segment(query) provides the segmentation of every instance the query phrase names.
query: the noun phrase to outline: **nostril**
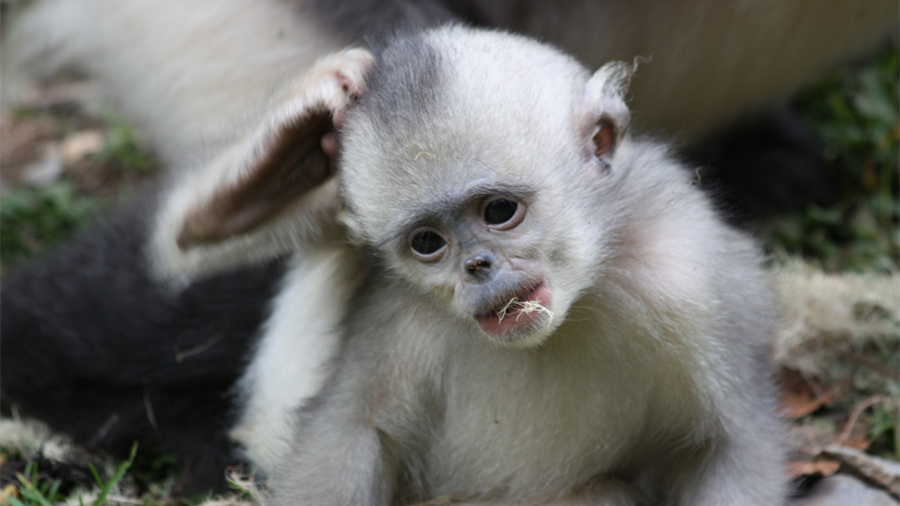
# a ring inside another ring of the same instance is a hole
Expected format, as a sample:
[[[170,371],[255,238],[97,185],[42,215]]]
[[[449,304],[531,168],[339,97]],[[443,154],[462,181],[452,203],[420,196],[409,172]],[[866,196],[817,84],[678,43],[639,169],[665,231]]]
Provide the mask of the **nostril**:
[[[484,255],[478,255],[466,261],[465,267],[468,272],[474,274],[491,268],[492,264],[491,260],[488,256]]]

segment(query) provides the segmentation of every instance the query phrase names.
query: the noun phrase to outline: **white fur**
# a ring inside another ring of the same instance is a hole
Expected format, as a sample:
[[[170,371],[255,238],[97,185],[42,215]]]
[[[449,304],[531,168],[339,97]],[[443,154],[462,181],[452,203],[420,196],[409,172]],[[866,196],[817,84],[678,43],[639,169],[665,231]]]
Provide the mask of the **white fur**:
[[[13,98],[28,74],[48,75],[62,68],[79,67],[98,77],[124,116],[135,122],[167,164],[179,169],[203,159],[221,145],[234,140],[237,124],[254,119],[268,96],[286,81],[304,73],[317,59],[344,46],[338,34],[323,31],[317,22],[299,16],[290,2],[226,0],[42,0],[27,8],[11,25],[11,31],[4,40],[4,95]]]
[[[241,416],[230,435],[244,446],[246,456],[263,472],[271,470],[288,450],[293,427],[292,418],[294,412],[309,398],[319,391],[329,371],[328,364],[336,353],[339,339],[338,326],[358,279],[358,272],[348,267],[356,264],[356,253],[344,246],[337,245],[299,256],[293,260],[291,269],[283,281],[283,288],[274,303],[272,314],[265,327],[253,359],[239,385],[239,394],[242,400]]]
[[[5,452],[17,454],[26,459],[35,460],[40,458],[55,461],[63,461],[72,457],[76,449],[69,437],[54,432],[44,424],[35,420],[21,420],[14,411],[12,418],[0,417],[0,446]]]
[[[639,460],[655,453],[660,441],[683,439],[687,433],[694,437],[683,444],[699,444],[712,427],[706,426],[710,409],[682,384],[695,380],[686,372],[699,369],[701,360],[696,343],[684,342],[673,332],[651,337],[661,341],[676,338],[666,346],[634,337],[648,335],[644,318],[628,321],[629,313],[580,313],[581,321],[564,323],[537,352],[513,352],[465,339],[453,344],[445,380],[451,393],[446,410],[445,430],[438,434],[426,458],[436,496],[462,490],[494,490],[500,482],[507,488],[507,500],[549,501],[561,492],[587,482],[599,472],[615,469],[630,457]],[[580,299],[578,305],[598,305],[590,299]],[[458,336],[446,336],[448,340],[460,341]]]
[[[208,245],[200,245],[185,249],[179,247],[176,240],[188,216],[197,208],[208,208],[215,194],[244,183],[255,160],[272,145],[280,128],[292,122],[301,122],[313,114],[324,111],[339,115],[350,103],[352,94],[363,93],[365,73],[372,63],[372,54],[363,49],[349,49],[321,58],[304,76],[289,84],[277,94],[279,101],[265,121],[244,139],[229,147],[206,165],[182,175],[169,193],[164,196],[149,247],[153,267],[159,277],[179,279],[185,283],[201,274],[249,259],[260,260],[296,250],[299,242],[310,243],[333,235],[339,206],[335,181],[327,183],[312,191],[275,217],[261,230]]]

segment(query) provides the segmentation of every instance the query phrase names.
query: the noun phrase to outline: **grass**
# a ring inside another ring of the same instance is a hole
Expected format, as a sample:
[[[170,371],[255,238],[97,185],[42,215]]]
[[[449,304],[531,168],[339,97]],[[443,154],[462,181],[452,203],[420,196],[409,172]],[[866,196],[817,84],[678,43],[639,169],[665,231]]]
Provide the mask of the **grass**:
[[[60,142],[69,134],[85,130],[103,130],[105,143],[97,153],[87,154],[87,160],[76,162],[88,168],[61,177],[48,183],[33,185],[16,185],[2,193],[0,200],[0,229],[2,236],[0,243],[0,265],[7,267],[15,265],[27,258],[54,246],[78,231],[92,218],[104,209],[129,184],[152,173],[156,163],[142,144],[136,131],[110,111],[104,110],[99,118],[84,117],[80,114],[58,113],[32,109],[15,110],[13,116],[24,122],[28,117],[37,120],[49,118],[58,123],[55,141]]]
[[[34,462],[28,462],[25,472],[17,475],[20,485],[15,491],[21,498],[14,496],[9,497],[5,500],[12,506],[47,506],[52,505],[65,499],[66,498],[59,493],[60,481],[56,480],[48,480],[41,478],[38,474],[37,464]]]
[[[29,462],[24,473],[17,474],[19,484],[17,491],[18,497],[12,496],[5,499],[10,506],[53,506],[67,499],[60,492],[60,481],[47,479],[40,476],[37,464],[33,462]],[[134,461],[137,454],[137,442],[131,448],[129,458],[118,465],[113,475],[108,481],[104,479],[92,463],[90,467],[98,492],[97,496],[88,506],[107,506],[110,495],[125,476]],[[79,499],[79,506],[86,506],[83,499]]]
[[[91,506],[105,506],[108,496],[116,485],[122,480],[134,461],[137,453],[138,446],[136,442],[132,446],[129,457],[126,461],[119,465],[114,474],[109,481],[104,481],[93,465],[90,467],[95,480],[99,488],[100,492],[98,496],[91,504]]]
[[[150,171],[154,165],[154,159],[146,150],[141,142],[138,134],[131,126],[124,122],[111,110],[104,110],[103,116],[107,129],[107,137],[104,147],[97,156],[98,162],[103,163],[111,162],[124,167],[144,172]]]
[[[58,243],[80,229],[88,219],[94,216],[103,206],[97,198],[86,195],[77,194],[71,181],[61,180],[46,185],[31,187],[18,187],[4,194],[0,200],[0,229],[2,236],[0,243],[0,258],[4,267],[17,264],[23,260]]]
[[[883,49],[874,60],[863,66],[846,67],[834,72],[804,92],[797,101],[804,119],[820,140],[828,166],[828,177],[836,194],[836,203],[829,208],[811,207],[801,214],[783,217],[763,225],[760,232],[767,240],[770,250],[779,255],[799,256],[826,271],[874,271],[894,274],[900,266],[900,200],[897,193],[900,186],[900,91],[897,86],[900,73],[900,52],[895,44]]]

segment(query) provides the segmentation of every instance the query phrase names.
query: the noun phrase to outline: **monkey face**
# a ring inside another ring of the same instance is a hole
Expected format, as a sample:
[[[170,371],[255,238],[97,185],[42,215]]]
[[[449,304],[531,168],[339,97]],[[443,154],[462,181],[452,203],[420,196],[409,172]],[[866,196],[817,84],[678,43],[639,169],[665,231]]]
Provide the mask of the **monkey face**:
[[[477,327],[491,339],[504,344],[527,345],[545,335],[553,320],[553,286],[540,245],[541,236],[538,210],[528,212],[535,199],[535,193],[511,186],[506,188],[499,186],[475,188],[461,195],[462,199],[455,202],[435,202],[431,207],[433,211],[411,218],[408,225],[399,227],[408,231],[391,250],[395,268],[407,276],[416,284],[447,304],[451,311]]]
[[[524,47],[489,33],[467,51],[438,53],[436,47],[457,40],[417,42],[384,50],[367,79],[368,90],[347,114],[341,133],[340,192],[347,211],[344,221],[354,239],[379,252],[393,273],[439,301],[445,308],[494,342],[515,346],[534,346],[544,341],[564,320],[569,308],[593,283],[608,240],[604,204],[616,175],[613,157],[629,117],[620,95],[622,75],[618,67],[606,67],[592,77],[585,69],[548,48],[518,40]],[[539,60],[555,68],[521,66],[524,60]],[[509,57],[517,51],[528,53],[519,59]]]
[[[556,166],[541,170],[524,160],[502,162],[486,152],[476,159],[421,158],[405,170],[376,170],[367,174],[367,184],[394,189],[390,192],[359,192],[350,204],[349,228],[379,253],[393,273],[435,301],[476,332],[501,345],[524,347],[539,345],[564,321],[570,306],[592,282],[594,227],[581,214],[594,214],[580,207],[579,202],[587,202],[597,185],[576,185],[584,188],[573,192],[567,177],[550,177]],[[583,160],[575,171],[590,174],[595,168]],[[355,189],[357,173],[347,173],[344,183]],[[376,182],[375,173],[386,178]],[[537,163],[548,163],[542,157]],[[576,201],[564,203],[567,197]],[[502,169],[514,166],[519,170]]]

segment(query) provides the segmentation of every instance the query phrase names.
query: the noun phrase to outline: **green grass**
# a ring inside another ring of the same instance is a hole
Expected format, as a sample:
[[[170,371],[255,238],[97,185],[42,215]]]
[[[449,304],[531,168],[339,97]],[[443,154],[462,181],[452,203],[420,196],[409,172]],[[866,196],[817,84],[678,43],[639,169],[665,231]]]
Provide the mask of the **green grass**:
[[[154,164],[154,159],[145,149],[135,129],[123,121],[113,111],[104,111],[103,115],[107,130],[107,138],[103,148],[97,157],[100,163],[112,162],[124,167],[145,172],[151,170]]]
[[[41,478],[38,474],[37,464],[34,462],[29,462],[26,467],[25,472],[16,476],[20,483],[18,487],[18,493],[20,497],[11,497],[7,499],[10,506],[50,506],[65,499],[59,492],[60,481],[56,480],[48,480]]]
[[[900,265],[900,201],[898,195],[900,156],[900,54],[897,45],[888,46],[867,65],[846,67],[834,72],[803,93],[797,101],[804,119],[819,138],[828,166],[828,177],[837,196],[835,205],[827,208],[811,207],[803,213],[778,219],[763,226],[762,231],[772,250],[779,254],[796,255],[827,271],[860,271],[897,272]]]
[[[100,201],[94,197],[76,194],[72,182],[65,180],[61,180],[42,186],[16,188],[2,195],[0,199],[0,259],[4,266],[13,265],[63,240],[81,228],[86,221],[102,208]]]
[[[108,197],[101,197],[90,191],[95,182],[86,185],[76,177],[65,176],[51,183],[35,186],[19,186],[3,193],[0,199],[0,263],[5,267],[14,265],[61,242],[82,228],[84,224],[105,208],[110,199],[109,194],[115,194],[128,178],[128,173],[142,177],[148,175],[155,167],[155,161],[142,144],[135,130],[110,111],[103,111],[101,128],[105,131],[105,142],[103,148],[89,161],[95,174],[113,174],[114,191],[105,193]],[[98,119],[69,115],[57,116],[52,118],[60,123],[60,137],[88,128],[97,128]],[[28,110],[16,110],[15,114],[25,117],[31,115],[39,117],[47,113],[42,111]]]
[[[20,483],[18,487],[18,493],[20,497],[11,497],[7,500],[10,506],[52,506],[67,499],[59,493],[60,481],[44,479],[39,476],[37,465],[33,462],[29,462],[24,473],[17,476]],[[110,494],[125,476],[135,459],[138,447],[136,442],[131,449],[129,458],[118,465],[114,474],[107,482],[91,463],[90,468],[99,491],[97,498],[88,506],[106,506]],[[80,498],[80,506],[87,506]]]

